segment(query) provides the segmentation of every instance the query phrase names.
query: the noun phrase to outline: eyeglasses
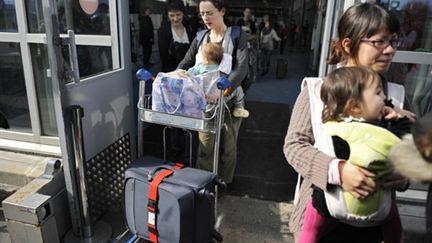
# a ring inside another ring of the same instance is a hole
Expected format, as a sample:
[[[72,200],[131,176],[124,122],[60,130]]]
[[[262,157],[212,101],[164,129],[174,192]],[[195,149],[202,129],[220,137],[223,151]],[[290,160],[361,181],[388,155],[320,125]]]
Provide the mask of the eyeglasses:
[[[208,11],[206,12],[200,12],[200,16],[202,17],[209,16],[207,17],[212,17],[214,13],[213,11]]]
[[[385,48],[389,46],[390,45],[395,49],[401,46],[402,42],[403,41],[399,39],[383,40],[377,40],[361,39],[361,41],[371,43],[374,47],[379,48]]]

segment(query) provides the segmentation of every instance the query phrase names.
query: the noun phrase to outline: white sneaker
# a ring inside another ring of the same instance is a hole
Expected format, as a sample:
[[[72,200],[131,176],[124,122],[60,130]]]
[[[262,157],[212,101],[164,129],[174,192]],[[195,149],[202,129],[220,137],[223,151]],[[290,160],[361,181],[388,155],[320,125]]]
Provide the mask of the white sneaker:
[[[245,109],[242,107],[237,107],[239,108],[234,108],[234,109],[233,113],[232,113],[234,117],[244,118],[248,118],[249,116],[249,112]]]

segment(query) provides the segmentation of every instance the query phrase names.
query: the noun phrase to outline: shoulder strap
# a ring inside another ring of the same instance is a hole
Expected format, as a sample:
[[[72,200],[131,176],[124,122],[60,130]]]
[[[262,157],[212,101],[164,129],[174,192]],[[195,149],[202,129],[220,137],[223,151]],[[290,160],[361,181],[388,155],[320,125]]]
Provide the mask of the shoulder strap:
[[[334,150],[332,141],[330,136],[326,134],[323,128],[323,124],[321,119],[321,115],[323,108],[323,103],[320,97],[320,91],[323,80],[320,78],[314,78],[308,77],[303,80],[301,85],[301,89],[308,89],[310,107],[311,113],[311,121],[315,142],[314,146],[320,150],[330,155],[334,155]],[[299,173],[295,191],[293,204],[297,204],[299,199],[300,188],[302,181],[301,175]]]
[[[238,42],[239,37],[240,39],[241,30],[240,26],[234,25],[236,26],[231,26],[231,39],[234,41]]]
[[[230,35],[232,42],[233,40],[233,54],[232,52],[233,61],[232,59],[233,67],[236,62],[236,57],[239,41],[241,33],[241,28],[242,27],[234,25],[236,26],[231,26],[231,37]]]
[[[391,100],[393,105],[396,107],[398,107],[401,109],[403,109],[405,96],[405,89],[403,85],[398,84],[390,82],[388,82],[387,85],[387,99]]]
[[[324,105],[320,97],[320,92],[323,81],[321,78],[305,78],[302,83],[302,90],[304,87],[308,89],[310,105],[311,113],[311,119],[312,129],[314,134],[315,142],[314,146],[325,153],[331,156],[335,156],[334,152],[333,143],[330,136],[326,134],[323,128],[323,124],[321,119],[321,115],[323,110]]]
[[[196,37],[197,41],[197,47],[199,47],[202,43],[204,39],[204,38],[209,31],[210,30],[205,29],[203,30],[202,30],[198,32],[197,33]]]
[[[231,54],[233,58],[232,63],[233,67],[236,62],[236,57],[238,46],[239,40],[241,33],[241,27],[239,26],[230,26],[231,30],[230,37],[233,43],[233,50]],[[206,35],[208,34],[210,30],[209,30],[205,29],[207,30],[202,30],[198,32],[196,36],[197,42],[197,47],[199,48],[202,44]]]

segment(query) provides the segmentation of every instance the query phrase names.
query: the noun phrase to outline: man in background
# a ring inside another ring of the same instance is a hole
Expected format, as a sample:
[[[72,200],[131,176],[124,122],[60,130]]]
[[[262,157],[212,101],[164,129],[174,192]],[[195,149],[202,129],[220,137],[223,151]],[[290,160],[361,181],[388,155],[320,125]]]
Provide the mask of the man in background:
[[[142,45],[143,65],[148,68],[148,67],[152,66],[152,63],[150,63],[150,60],[152,52],[152,46],[154,42],[154,35],[153,24],[151,19],[149,15],[150,15],[151,12],[149,8],[144,7],[144,8],[139,17],[139,41]]]

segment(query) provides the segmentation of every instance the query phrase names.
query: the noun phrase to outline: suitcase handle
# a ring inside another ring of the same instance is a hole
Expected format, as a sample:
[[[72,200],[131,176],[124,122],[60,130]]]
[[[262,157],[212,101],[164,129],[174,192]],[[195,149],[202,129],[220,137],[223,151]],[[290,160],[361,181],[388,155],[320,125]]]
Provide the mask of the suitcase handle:
[[[168,165],[163,165],[158,167],[157,167],[153,169],[153,170],[149,172],[148,177],[148,181],[151,181],[156,173],[160,170],[164,169],[174,171],[176,171],[173,169],[177,167]]]

